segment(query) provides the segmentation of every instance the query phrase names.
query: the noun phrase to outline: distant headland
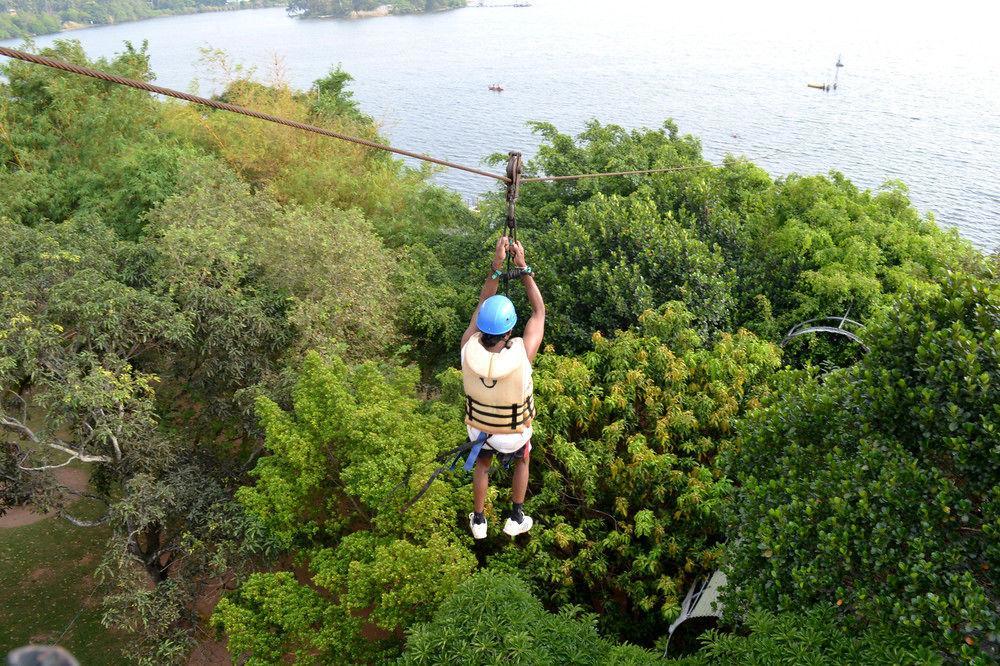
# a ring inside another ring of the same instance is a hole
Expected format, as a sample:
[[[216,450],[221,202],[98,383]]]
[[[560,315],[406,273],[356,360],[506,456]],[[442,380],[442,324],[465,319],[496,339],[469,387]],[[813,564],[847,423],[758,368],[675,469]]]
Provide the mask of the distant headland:
[[[403,14],[426,13],[468,7],[468,0],[398,0],[392,3],[386,3],[382,0],[290,0],[288,7],[289,13],[308,18],[367,18]]]

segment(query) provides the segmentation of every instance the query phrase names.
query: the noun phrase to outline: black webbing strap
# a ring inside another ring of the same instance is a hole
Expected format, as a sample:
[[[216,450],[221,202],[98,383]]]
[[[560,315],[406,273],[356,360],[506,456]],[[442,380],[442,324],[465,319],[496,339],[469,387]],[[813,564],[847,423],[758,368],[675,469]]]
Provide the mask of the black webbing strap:
[[[426,493],[437,478],[447,470],[454,470],[459,460],[473,449],[477,442],[467,441],[436,457],[435,461],[442,462],[453,456],[455,457],[450,464],[443,465],[436,469],[422,486],[415,496],[405,503],[401,509],[401,513],[405,513]],[[521,449],[512,453],[502,453],[491,448],[489,454],[496,453],[505,469],[509,469],[512,462]],[[394,494],[407,481],[405,480],[396,485],[390,494]],[[486,449],[489,445],[487,441],[482,448]]]
[[[410,508],[425,494],[437,477],[445,471],[449,469],[454,469],[460,459],[466,454],[470,452],[474,444],[472,441],[467,441],[443,453],[436,457],[434,461],[442,462],[454,456],[452,462],[441,466],[435,470],[413,498],[412,498],[402,507],[401,512],[405,513]],[[404,480],[393,489],[393,493],[407,482]]]
[[[533,274],[533,272],[527,268],[517,268],[513,270],[508,270],[502,274],[501,273],[500,279],[506,281],[517,279],[529,274]]]

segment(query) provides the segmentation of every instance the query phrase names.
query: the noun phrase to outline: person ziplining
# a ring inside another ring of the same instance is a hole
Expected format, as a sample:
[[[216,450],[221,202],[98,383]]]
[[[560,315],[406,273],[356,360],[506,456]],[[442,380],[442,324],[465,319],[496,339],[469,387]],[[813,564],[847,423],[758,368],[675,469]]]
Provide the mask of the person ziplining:
[[[465,421],[472,448],[465,465],[467,472],[474,466],[473,485],[473,512],[469,514],[470,528],[474,539],[485,539],[488,525],[484,514],[490,467],[494,454],[499,454],[505,465],[514,464],[512,487],[512,509],[502,531],[512,537],[530,531],[534,520],[522,512],[528,483],[533,419],[535,414],[531,365],[540,347],[544,333],[545,309],[541,293],[527,264],[523,246],[504,234],[497,241],[492,264],[493,271],[486,279],[480,293],[479,302],[461,339],[461,363],[466,400]],[[524,286],[531,309],[522,337],[511,338],[517,319],[515,306],[507,296],[496,294],[503,274],[502,266],[509,252]]]
[[[479,302],[461,342],[461,359],[466,402],[466,423],[469,440],[437,457],[438,462],[456,455],[451,470],[467,452],[466,471],[474,471],[474,507],[468,519],[474,539],[484,539],[488,531],[484,513],[489,470],[494,454],[499,454],[505,465],[515,462],[512,486],[512,509],[503,531],[513,537],[531,530],[534,520],[522,513],[528,480],[533,419],[535,415],[531,365],[540,347],[544,331],[545,310],[541,294],[526,263],[524,249],[516,239],[515,207],[520,184],[614,177],[663,174],[714,167],[708,163],[606,172],[522,177],[521,153],[511,152],[506,175],[456,163],[214,99],[210,99],[0,45],[0,55],[49,68],[265,121],[462,171],[501,182],[507,189],[507,229],[496,245],[493,268],[482,289]],[[517,316],[513,303],[505,296],[497,295],[499,282],[521,278],[532,310],[521,338],[511,338]],[[408,511],[448,466],[438,468],[413,498],[403,505],[402,512]],[[508,271],[500,269],[506,259]],[[516,270],[509,270],[511,260]]]

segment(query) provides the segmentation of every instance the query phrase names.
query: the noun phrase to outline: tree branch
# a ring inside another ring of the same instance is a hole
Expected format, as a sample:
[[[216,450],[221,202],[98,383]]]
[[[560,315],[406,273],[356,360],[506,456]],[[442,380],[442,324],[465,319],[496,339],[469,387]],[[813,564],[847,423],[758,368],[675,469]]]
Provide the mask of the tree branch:
[[[114,462],[110,456],[96,455],[89,455],[77,452],[66,446],[52,442],[45,442],[44,445],[71,454],[82,462],[89,463],[99,462],[108,463]]]
[[[58,439],[43,442],[30,428],[15,419],[0,415],[0,425],[17,432],[34,443],[58,450],[71,455],[71,459],[76,459],[86,463],[102,462],[107,463],[113,462],[112,457],[100,455],[88,455],[74,450]],[[44,466],[37,469],[49,469],[53,466]],[[53,467],[65,466],[68,462]],[[27,469],[18,464],[21,469]]]
[[[15,419],[4,416],[0,416],[0,425],[20,433],[23,436],[36,443],[40,443],[38,438],[33,431]]]
[[[87,528],[100,526],[106,523],[110,520],[110,514],[108,513],[94,521],[81,520],[65,512],[60,512],[60,516],[75,526]]]
[[[65,462],[57,465],[44,465],[36,467],[25,467],[19,464],[18,463],[18,468],[23,471],[42,471],[64,467],[77,459],[77,455],[71,455]]]

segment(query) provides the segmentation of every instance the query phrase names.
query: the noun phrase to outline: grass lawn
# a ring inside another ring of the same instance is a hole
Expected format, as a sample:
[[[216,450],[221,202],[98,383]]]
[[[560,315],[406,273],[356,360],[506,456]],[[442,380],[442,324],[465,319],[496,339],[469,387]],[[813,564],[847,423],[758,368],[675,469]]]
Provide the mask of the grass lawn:
[[[119,639],[101,625],[100,593],[94,593],[94,576],[108,532],[106,528],[77,528],[59,518],[48,518],[34,524],[8,529],[0,529],[0,658],[13,648],[32,642],[57,642],[73,652],[80,662],[86,666],[122,663]],[[74,514],[82,517],[95,516],[94,508],[80,502],[74,509]]]

